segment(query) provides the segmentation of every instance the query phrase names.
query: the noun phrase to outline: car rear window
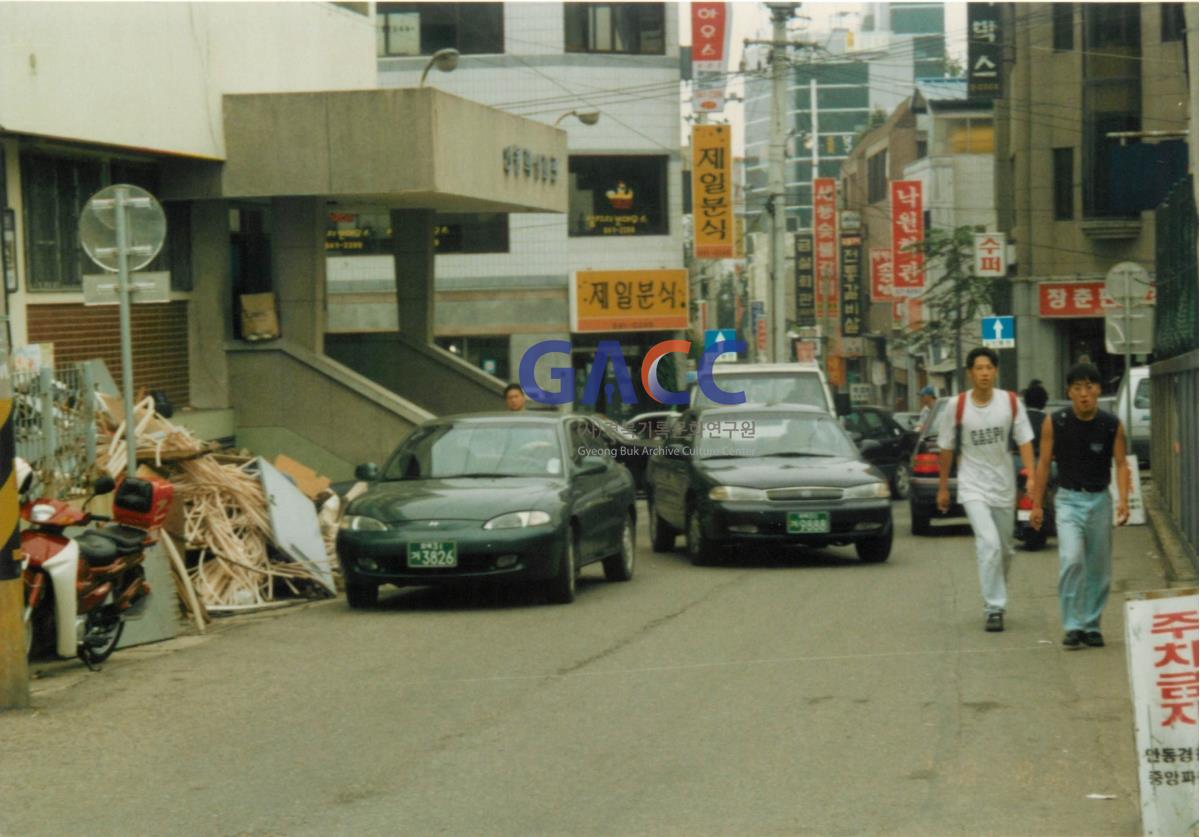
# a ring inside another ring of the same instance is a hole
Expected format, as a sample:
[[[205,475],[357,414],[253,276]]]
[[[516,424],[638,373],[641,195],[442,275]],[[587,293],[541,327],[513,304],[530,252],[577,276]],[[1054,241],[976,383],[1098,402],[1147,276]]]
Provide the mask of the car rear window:
[[[754,374],[741,375],[736,373],[714,374],[714,382],[721,389],[729,393],[744,392],[747,403],[770,404],[782,403],[806,405],[828,410],[824,389],[817,374],[798,373]],[[695,393],[694,407],[701,408],[716,406],[715,402],[708,398],[698,386]]]

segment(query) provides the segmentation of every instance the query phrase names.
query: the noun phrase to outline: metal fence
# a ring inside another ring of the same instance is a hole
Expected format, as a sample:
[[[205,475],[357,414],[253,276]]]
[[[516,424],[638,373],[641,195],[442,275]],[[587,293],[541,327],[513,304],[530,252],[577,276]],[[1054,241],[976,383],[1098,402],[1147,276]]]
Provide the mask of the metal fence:
[[[1197,558],[1198,536],[1198,454],[1197,446],[1198,402],[1200,391],[1198,384],[1198,352],[1192,352],[1152,364],[1151,369],[1153,431],[1151,441],[1151,460],[1154,488],[1188,545],[1194,568]]]
[[[35,473],[35,489],[41,496],[63,496],[88,489],[96,457],[95,388],[92,369],[85,363],[65,365],[54,371],[44,368],[36,372],[14,372],[13,377],[13,401],[16,453],[30,464]]]

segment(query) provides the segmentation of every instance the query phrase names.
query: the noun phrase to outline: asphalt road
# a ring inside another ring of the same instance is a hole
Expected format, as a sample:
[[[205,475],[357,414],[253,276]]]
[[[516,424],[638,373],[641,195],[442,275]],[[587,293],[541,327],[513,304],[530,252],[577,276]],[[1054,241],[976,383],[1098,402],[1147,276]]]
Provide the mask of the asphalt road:
[[[386,592],[377,611],[352,613],[341,599],[223,623],[211,635],[118,652],[98,675],[67,662],[38,667],[34,711],[0,713],[0,834],[326,834],[343,832],[425,834],[1138,834],[1140,827],[1119,591],[1161,587],[1146,527],[1117,533],[1116,587],[1105,623],[1108,648],[1060,651],[1053,549],[1016,557],[1006,633],[986,635],[968,528],[956,524],[923,539],[909,537],[905,504],[895,504],[899,538],[887,564],[859,565],[848,548],[770,558],[747,554],[725,567],[693,568],[681,552],[653,555],[639,519],[639,563],[632,583],[606,583],[598,566],[587,569],[574,605],[551,607],[520,593],[482,594],[416,590]]]

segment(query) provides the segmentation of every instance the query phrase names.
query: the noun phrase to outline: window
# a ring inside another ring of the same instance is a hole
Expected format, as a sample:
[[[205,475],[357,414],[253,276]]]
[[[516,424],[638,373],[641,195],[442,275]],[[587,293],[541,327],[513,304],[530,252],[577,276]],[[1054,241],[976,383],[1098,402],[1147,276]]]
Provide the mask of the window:
[[[664,235],[668,233],[667,202],[667,156],[572,156],[569,161],[569,236],[586,236]]]
[[[27,287],[31,292],[81,291],[83,274],[100,272],[78,243],[79,219],[87,200],[101,188],[116,183],[127,183],[142,187],[157,197],[159,193],[159,173],[155,164],[91,157],[71,157],[27,152],[22,157],[22,175],[26,217]],[[170,271],[172,290],[191,290],[190,207],[186,204],[166,204],[167,238],[160,253],[144,271]]]
[[[428,56],[442,48],[453,48],[464,54],[500,54],[504,52],[503,3],[434,3],[424,2],[392,3],[382,2],[377,6],[377,51],[380,56]]]
[[[565,52],[580,53],[603,53],[664,55],[665,51],[664,3],[577,3],[569,2],[564,4]]]
[[[1053,178],[1054,200],[1054,216],[1056,220],[1070,220],[1074,217],[1073,194],[1073,148],[1053,148]]]
[[[1069,51],[1074,49],[1074,4],[1068,3],[1054,3],[1052,11],[1053,21],[1053,50],[1058,51]]]
[[[1083,156],[1082,161],[1084,210],[1087,217],[1119,217],[1135,214],[1119,200],[1113,156],[1121,141],[1106,136],[1112,132],[1140,130],[1141,94],[1140,5],[1135,3],[1087,3],[1082,5],[1084,23]]]
[[[436,345],[462,358],[486,372],[505,381],[510,380],[509,351],[509,340],[508,336],[498,337],[482,337],[473,336],[435,337]]]
[[[888,196],[887,155],[887,151],[881,151],[868,158],[868,203],[874,203],[885,200]]]
[[[508,215],[503,213],[466,213],[462,214],[439,214],[435,216],[435,254],[445,254],[509,253],[509,232]]]
[[[459,213],[454,214],[436,214],[434,220],[434,249],[436,254],[509,253],[509,215],[502,213]],[[329,212],[326,233],[325,249],[328,255],[391,255],[393,250],[390,213],[385,209],[360,212]]]
[[[1177,2],[1160,3],[1161,15],[1161,38],[1162,42],[1183,41],[1186,25],[1184,11],[1184,3]]]

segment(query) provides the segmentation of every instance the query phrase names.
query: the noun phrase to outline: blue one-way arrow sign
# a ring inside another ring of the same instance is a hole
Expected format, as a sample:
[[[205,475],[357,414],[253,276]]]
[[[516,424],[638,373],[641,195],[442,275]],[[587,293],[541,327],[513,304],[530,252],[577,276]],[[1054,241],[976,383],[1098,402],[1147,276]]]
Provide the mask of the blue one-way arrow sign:
[[[985,347],[1002,349],[1015,347],[1015,322],[1013,316],[982,317],[982,342]]]

